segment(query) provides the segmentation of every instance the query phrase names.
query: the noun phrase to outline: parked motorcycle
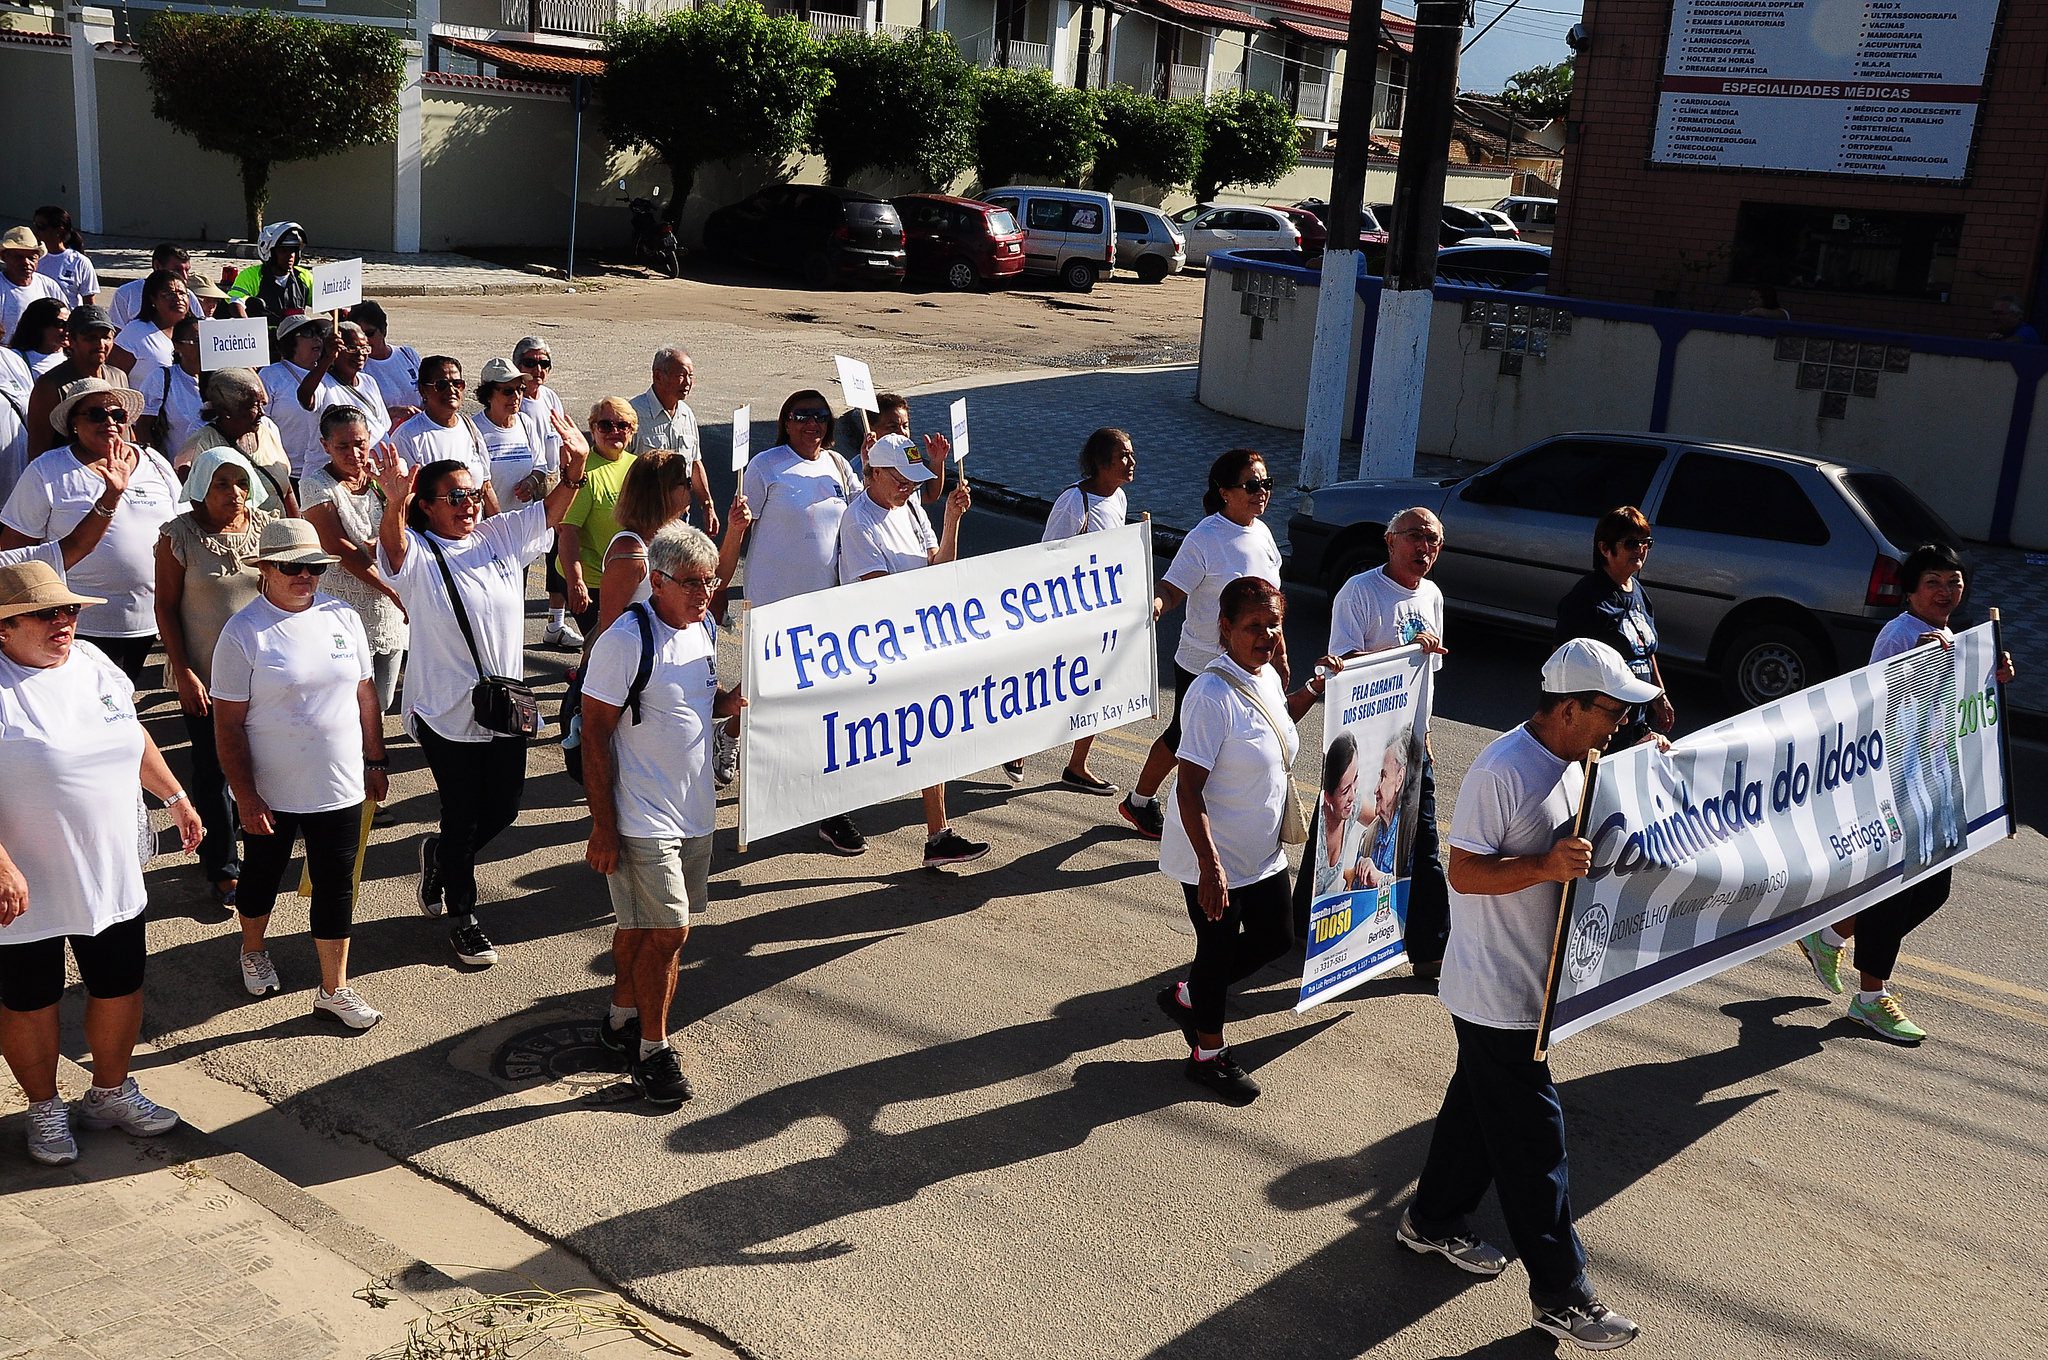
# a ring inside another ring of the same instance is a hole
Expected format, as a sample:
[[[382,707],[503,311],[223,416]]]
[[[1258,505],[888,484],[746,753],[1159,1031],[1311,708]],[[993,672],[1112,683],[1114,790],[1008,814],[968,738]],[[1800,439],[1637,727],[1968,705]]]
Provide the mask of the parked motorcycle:
[[[680,201],[673,199],[666,210],[658,210],[656,202],[660,192],[658,186],[652,190],[652,197],[635,197],[620,200],[628,203],[636,260],[652,263],[673,278],[680,276],[681,250],[674,228],[680,212]]]

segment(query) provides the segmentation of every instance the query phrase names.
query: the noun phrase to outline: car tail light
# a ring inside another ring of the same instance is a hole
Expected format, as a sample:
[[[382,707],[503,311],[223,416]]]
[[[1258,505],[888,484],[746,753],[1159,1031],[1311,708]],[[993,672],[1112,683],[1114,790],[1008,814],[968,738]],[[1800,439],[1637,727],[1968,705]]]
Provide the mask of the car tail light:
[[[836,227],[832,234],[833,239],[840,241],[850,241],[852,237],[851,228],[843,223]]]
[[[1874,560],[1868,579],[1865,604],[1870,607],[1899,606],[1903,598],[1900,561],[1880,553]]]
[[[1113,266],[1115,262],[1115,241],[1113,236],[1105,242],[1105,250],[1104,261]]]
[[[896,244],[900,247],[907,246],[907,233],[900,229],[897,233],[897,239]]]

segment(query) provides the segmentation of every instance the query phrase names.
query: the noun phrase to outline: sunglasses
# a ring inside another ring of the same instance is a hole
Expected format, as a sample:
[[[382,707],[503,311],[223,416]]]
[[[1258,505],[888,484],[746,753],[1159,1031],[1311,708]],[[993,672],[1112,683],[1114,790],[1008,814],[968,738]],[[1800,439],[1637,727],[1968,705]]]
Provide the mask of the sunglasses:
[[[459,508],[472,502],[483,503],[484,493],[480,490],[457,488],[436,496],[424,496],[419,499],[426,501],[441,500],[453,507]]]
[[[83,605],[72,603],[29,612],[27,616],[46,623],[74,620],[82,613]]]
[[[1276,487],[1276,481],[1270,478],[1264,479],[1247,479],[1237,487],[1249,494],[1268,494]]]
[[[831,420],[831,414],[829,410],[821,408],[805,408],[791,411],[788,418],[792,421],[808,421],[825,422]]]
[[[93,407],[82,410],[78,413],[80,419],[119,425],[127,423],[128,419],[124,409],[117,407]]]
[[[1627,538],[1620,541],[1620,545],[1632,550],[1649,550],[1653,545],[1654,541],[1653,537],[1645,536]]]
[[[544,357],[529,356],[518,360],[518,366],[522,368],[534,368],[542,370],[549,370],[552,366],[552,359]]]
[[[613,419],[600,419],[592,422],[593,428],[607,433],[630,432],[636,428],[634,423],[630,421]]]
[[[467,385],[466,380],[461,378],[446,378],[420,383],[421,387],[427,389],[460,391],[466,389]]]
[[[272,563],[276,570],[282,575],[288,577],[296,577],[302,574],[308,574],[316,578],[323,576],[328,570],[328,563]]]

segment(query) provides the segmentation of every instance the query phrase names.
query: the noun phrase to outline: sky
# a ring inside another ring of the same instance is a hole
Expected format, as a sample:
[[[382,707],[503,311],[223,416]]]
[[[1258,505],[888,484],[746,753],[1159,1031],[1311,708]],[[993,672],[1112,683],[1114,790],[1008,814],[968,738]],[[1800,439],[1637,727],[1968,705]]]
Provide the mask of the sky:
[[[1562,36],[1579,20],[1583,6],[1576,0],[1522,0],[1460,57],[1460,90],[1481,93],[1497,93],[1510,75],[1535,66],[1558,63],[1570,54]],[[1492,19],[1503,14],[1509,0],[1475,0],[1475,25],[1467,31],[1466,42]],[[1415,6],[1408,0],[1386,0],[1387,8],[1412,17]]]

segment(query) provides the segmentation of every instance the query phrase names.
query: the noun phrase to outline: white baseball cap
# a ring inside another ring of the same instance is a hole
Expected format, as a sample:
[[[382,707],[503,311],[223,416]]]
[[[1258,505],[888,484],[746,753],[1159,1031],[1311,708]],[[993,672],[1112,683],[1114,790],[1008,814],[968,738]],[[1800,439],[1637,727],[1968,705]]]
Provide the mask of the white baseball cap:
[[[1590,638],[1576,638],[1558,647],[1546,661],[1541,671],[1541,687],[1544,692],[1554,694],[1597,692],[1614,699],[1632,704],[1647,703],[1663,692],[1659,687],[1636,677],[1627,667],[1619,653],[1608,644]]]
[[[890,468],[897,471],[914,483],[929,482],[937,475],[925,465],[924,454],[910,438],[896,433],[879,437],[866,456],[870,466]]]

